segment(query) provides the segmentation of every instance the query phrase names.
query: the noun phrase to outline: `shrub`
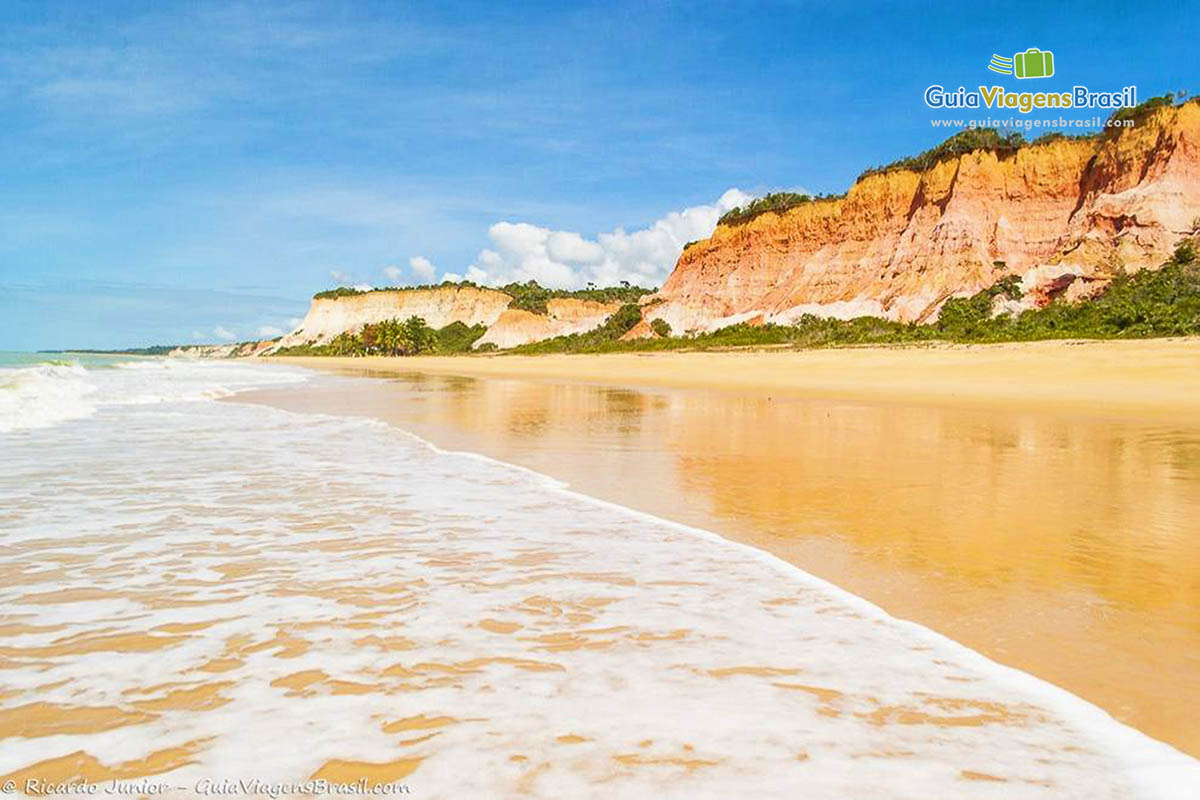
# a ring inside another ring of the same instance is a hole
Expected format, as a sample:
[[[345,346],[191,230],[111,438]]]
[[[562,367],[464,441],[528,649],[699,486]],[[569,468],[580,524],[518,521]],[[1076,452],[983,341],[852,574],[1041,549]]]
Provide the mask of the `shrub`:
[[[1027,144],[1024,137],[1019,131],[1001,135],[995,128],[977,128],[962,131],[953,135],[935,147],[914,156],[905,157],[881,166],[869,168],[860,174],[859,180],[867,176],[905,169],[922,172],[943,161],[954,159],[961,155],[980,150],[998,153],[1003,156],[1010,155]]]
[[[436,344],[435,349],[438,353],[447,354],[470,352],[473,344],[486,333],[487,328],[483,325],[468,326],[459,320],[444,327],[436,332]]]
[[[994,297],[1021,298],[1018,276],[1009,275],[969,297],[947,300],[935,325],[896,322],[873,317],[839,320],[805,315],[790,325],[733,325],[714,331],[671,337],[670,325],[659,319],[650,323],[661,338],[624,342],[619,338],[642,319],[640,307],[628,302],[595,330],[524,345],[507,352],[521,353],[639,351],[775,346],[804,347],[928,342],[934,340],[961,342],[995,342],[1071,338],[1136,338],[1200,334],[1200,242],[1194,237],[1178,244],[1173,257],[1158,270],[1143,270],[1131,275],[1118,268],[1108,288],[1095,299],[1072,303],[1060,298],[1044,308],[1027,310],[1017,315],[990,316]],[[458,322],[436,333],[439,352],[464,352],[482,333],[482,325],[470,328]],[[367,349],[366,336],[344,334],[328,346],[289,348],[283,355],[329,355],[337,347],[359,354]],[[495,351],[494,343],[477,348],[478,352]],[[443,351],[441,342],[451,340],[457,343]]]
[[[792,208],[809,203],[821,200],[832,200],[844,197],[844,195],[812,195],[787,192],[779,192],[765,195],[754,200],[745,206],[739,207],[731,210],[720,217],[718,224],[725,225],[737,225],[744,224],[765,213],[782,213]]]
[[[550,299],[567,298],[587,300],[606,304],[615,302],[635,303],[640,297],[653,291],[649,289],[624,283],[619,286],[600,288],[588,288],[580,290],[561,290],[544,288],[534,281],[523,283],[511,283],[498,288],[514,298],[509,308],[520,309],[543,315],[548,312],[547,303]]]
[[[1072,338],[1135,338],[1200,334],[1200,248],[1194,240],[1178,246],[1175,256],[1158,270],[1143,270],[1132,275],[1118,272],[1105,292],[1092,300],[1070,302],[1060,298],[1043,308],[1027,310],[1018,315],[991,316],[992,299],[1002,295],[1016,300],[1022,296],[1017,276],[1010,275],[967,298],[952,298],[944,304],[936,325],[897,322],[871,317],[841,320],[805,315],[791,325],[769,324],[755,327],[743,323],[688,336],[624,342],[616,335],[593,336],[589,333],[526,345],[520,352],[594,352],[784,346],[808,348],[847,345],[918,343],[936,340],[960,342],[996,342]]]
[[[1159,109],[1175,106],[1175,97],[1173,93],[1168,93],[1161,96],[1152,97],[1132,108],[1118,108],[1108,117],[1109,123],[1128,120],[1133,120],[1135,124],[1143,120]],[[1119,132],[1120,128],[1109,126],[1106,130]]]
[[[624,303],[636,302],[640,297],[654,290],[632,285],[624,281],[618,286],[599,288],[590,286],[582,290],[548,289],[531,280],[524,283],[514,282],[495,289],[514,298],[509,308],[521,309],[544,315],[547,311],[546,301],[557,298],[573,298],[605,303],[619,302]],[[419,291],[443,288],[482,288],[472,281],[463,280],[456,282],[446,281],[440,284],[418,285],[402,287],[381,287],[366,289],[344,286],[318,292],[313,296],[317,299],[330,299],[355,296],[372,292],[395,291]]]
[[[422,317],[412,316],[405,320],[393,319],[365,325],[356,333],[342,332],[325,345],[299,345],[279,350],[278,355],[347,356],[380,355],[391,356],[405,356],[434,351],[439,341],[438,333],[429,327]]]
[[[336,288],[318,292],[314,295],[314,299],[331,299],[349,296],[353,296],[366,293],[370,291],[376,291],[373,289],[361,289],[350,287],[341,286]]]
[[[622,306],[600,326],[590,331],[562,336],[522,345],[509,351],[514,353],[587,352],[604,350],[606,345],[615,343],[641,320],[641,310],[638,305],[630,303]]]
[[[987,291],[990,297],[995,297],[999,295],[1003,295],[1009,299],[1014,300],[1021,300],[1024,294],[1020,287],[1021,279],[1015,275],[1010,275],[1001,279],[991,286]]]

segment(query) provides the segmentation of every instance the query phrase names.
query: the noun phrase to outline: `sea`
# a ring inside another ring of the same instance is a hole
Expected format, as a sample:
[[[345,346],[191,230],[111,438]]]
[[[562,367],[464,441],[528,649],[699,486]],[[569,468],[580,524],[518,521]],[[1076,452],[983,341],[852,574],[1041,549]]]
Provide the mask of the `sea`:
[[[436,798],[1191,798],[1200,784],[1200,762],[1123,724],[1076,696],[885,611],[758,549],[577,493],[547,476],[468,452],[447,452],[397,427],[373,419],[298,413],[236,401],[248,389],[326,387],[352,393],[367,379],[328,376],[276,364],[57,354],[0,354],[0,784],[15,791],[99,785],[118,791],[173,796],[406,796]]]

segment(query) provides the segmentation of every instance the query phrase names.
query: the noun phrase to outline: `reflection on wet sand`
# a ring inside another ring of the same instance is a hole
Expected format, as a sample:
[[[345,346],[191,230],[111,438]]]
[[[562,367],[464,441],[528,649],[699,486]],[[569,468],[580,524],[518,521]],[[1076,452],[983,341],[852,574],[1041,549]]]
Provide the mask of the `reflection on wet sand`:
[[[881,605],[896,616],[917,620],[1005,663],[1030,671],[1099,704],[1120,719],[1194,754],[1200,754],[1200,721],[1190,710],[1200,693],[1200,503],[1200,428],[1131,419],[858,403],[696,390],[643,390],[513,379],[413,375],[363,382],[351,392],[314,386],[300,391],[267,391],[243,397],[293,409],[367,415],[388,419],[449,449],[474,450],[554,476],[591,495],[712,530],[764,548]]]
[[[39,434],[0,451],[0,516],[9,515],[0,568],[26,579],[0,588],[0,782],[152,779],[179,797],[231,782],[363,781],[363,787],[411,781],[414,795],[437,797],[875,797],[928,797],[1029,798],[1105,800],[1188,796],[1160,786],[1195,784],[1199,763],[1114,722],[1077,698],[995,665],[920,626],[905,624],[762,553],[554,488],[543,478],[475,457],[444,454],[395,429],[354,419],[290,414],[246,404],[196,403],[161,410],[141,405]],[[627,415],[630,454],[653,451],[657,415],[672,414],[670,397],[658,411]],[[636,396],[597,395],[595,444],[610,435],[604,406],[642,403]],[[691,485],[665,449],[675,430],[650,458],[680,485]],[[547,443],[564,430],[559,410],[540,413]],[[654,482],[630,467],[623,475],[654,498]],[[396,400],[397,386],[378,383],[384,405]],[[112,483],[137,489],[112,496]]]

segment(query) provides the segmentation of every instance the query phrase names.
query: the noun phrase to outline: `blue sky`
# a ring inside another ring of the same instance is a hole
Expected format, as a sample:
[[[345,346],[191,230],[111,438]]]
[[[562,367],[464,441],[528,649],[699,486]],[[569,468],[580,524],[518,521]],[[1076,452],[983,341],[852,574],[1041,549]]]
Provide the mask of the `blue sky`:
[[[1036,46],[1054,51],[1062,88],[1078,83],[1105,90],[1136,83],[1142,98],[1176,89],[1200,90],[1193,52],[1200,7],[1186,3],[930,3],[926,4],[625,2],[583,3],[51,3],[5,0],[0,15],[0,349],[124,346],[252,337],[301,317],[313,292],[341,282],[383,285],[484,268],[492,278],[535,275],[544,261],[629,265],[660,278],[670,267],[672,241],[710,224],[718,212],[746,194],[789,188],[842,192],[863,167],[927,148],[947,135],[932,129],[921,93],[932,83],[1032,88],[987,72],[988,57]],[[633,274],[594,266],[587,278]]]

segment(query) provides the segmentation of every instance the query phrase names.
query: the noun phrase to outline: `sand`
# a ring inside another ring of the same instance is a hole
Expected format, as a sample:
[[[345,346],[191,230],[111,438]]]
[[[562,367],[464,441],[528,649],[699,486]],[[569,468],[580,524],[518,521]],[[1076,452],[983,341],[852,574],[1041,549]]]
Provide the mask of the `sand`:
[[[1194,521],[1200,513],[1200,339],[1134,342],[1056,342],[994,346],[520,357],[282,360],[337,373],[385,377],[347,392],[345,385],[254,392],[233,398],[301,411],[377,417],[449,448],[482,453],[559,478],[584,493],[707,529],[773,553],[907,618],[921,622],[997,659],[1068,688],[1149,734],[1200,755],[1200,728],[1179,699],[1200,694],[1197,561]]]
[[[1200,337],[1135,341],[1065,341],[985,345],[952,345],[791,350],[564,355],[385,358],[283,358],[277,360],[319,369],[552,379],[632,386],[703,387],[735,391],[778,392],[816,397],[1076,411],[1177,419],[1180,415],[1200,419]]]

